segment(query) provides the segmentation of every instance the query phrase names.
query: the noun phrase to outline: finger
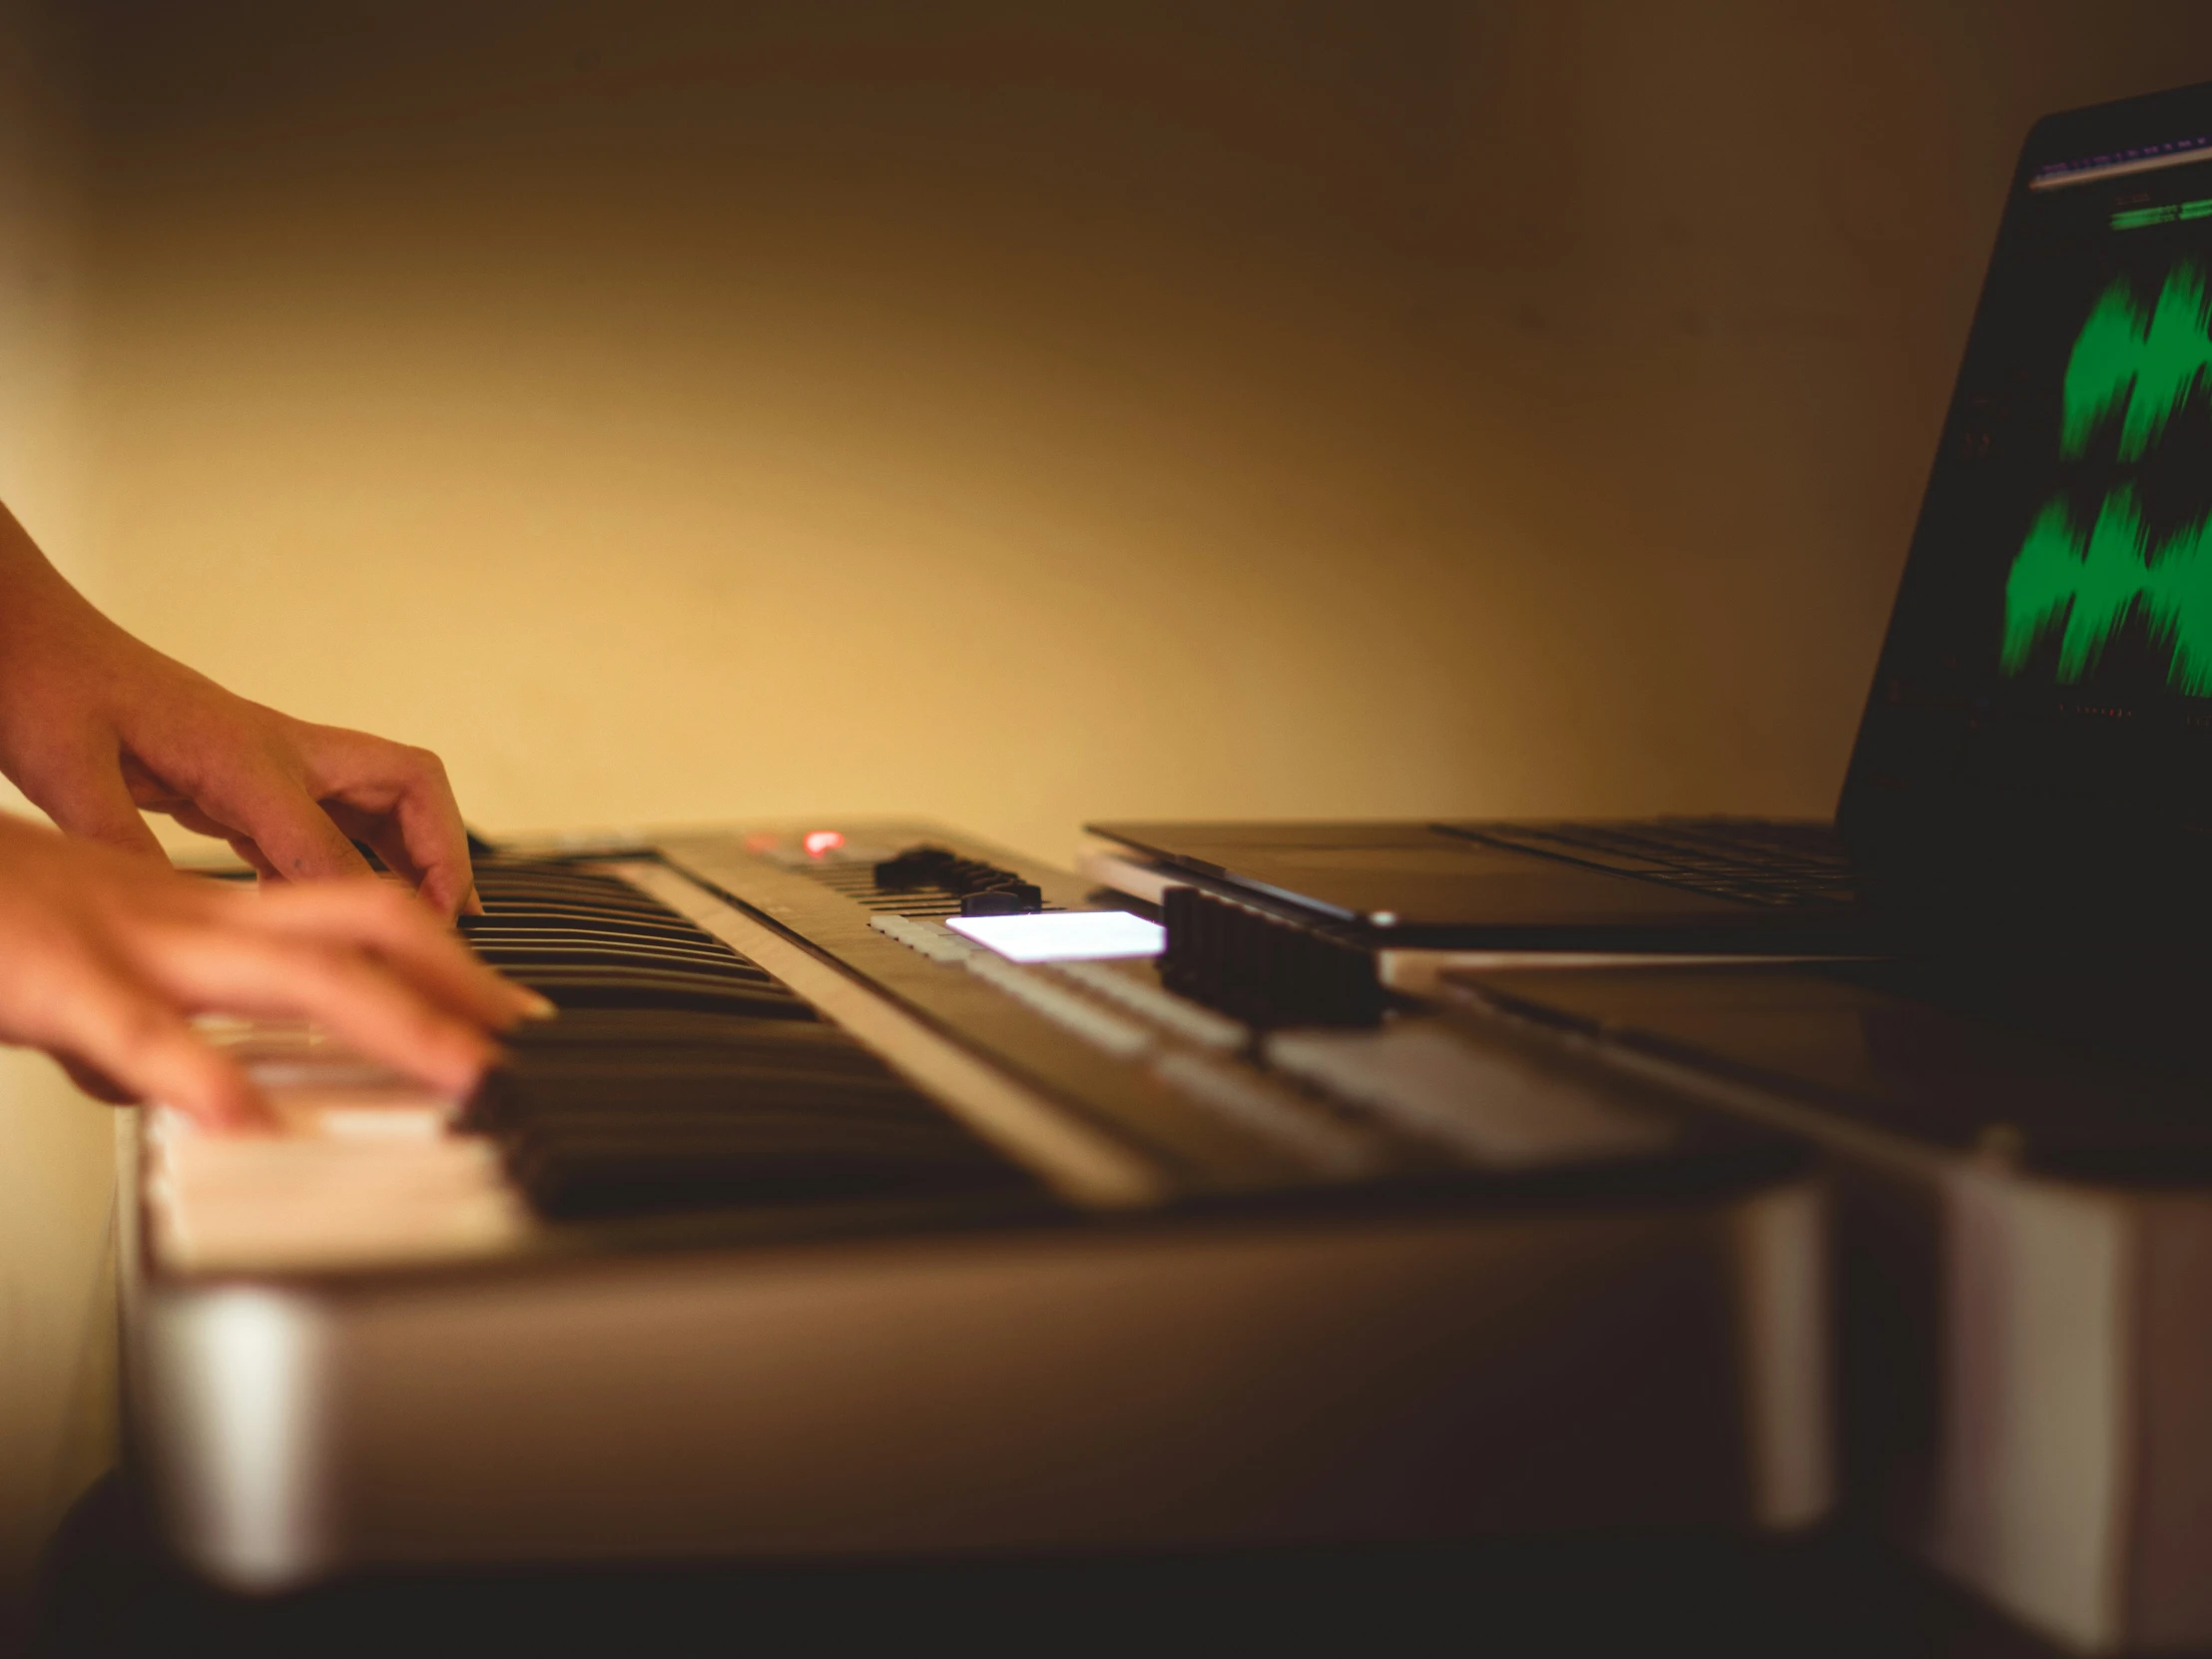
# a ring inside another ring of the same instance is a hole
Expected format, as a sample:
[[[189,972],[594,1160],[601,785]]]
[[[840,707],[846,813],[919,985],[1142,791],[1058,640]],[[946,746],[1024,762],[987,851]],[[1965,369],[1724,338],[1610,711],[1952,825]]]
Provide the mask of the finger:
[[[276,885],[283,885],[283,877],[252,841],[242,836],[227,837],[227,843],[235,854],[252,869],[262,881]]]
[[[417,887],[418,895],[442,910],[443,906],[431,898],[426,875],[415,864],[413,854],[398,827],[388,819],[363,828],[378,855],[390,869],[403,874]],[[483,915],[485,910],[475,883],[471,866],[469,883],[457,907],[458,914]]]
[[[466,831],[442,763],[433,753],[338,729],[314,729],[309,752],[324,803],[341,822],[353,822],[395,870],[405,870],[416,880],[422,897],[449,918],[460,910],[474,883]]]
[[[55,1028],[43,1039],[77,1076],[88,1070],[127,1099],[172,1106],[214,1129],[244,1129],[265,1126],[272,1120],[266,1104],[238,1064],[203,1041],[178,1011],[150,989],[120,970],[86,973],[67,996],[57,999]]]
[[[140,814],[124,780],[119,754],[90,743],[51,766],[40,766],[22,781],[25,794],[65,831],[77,837],[106,844],[136,856],[168,861],[160,843]]]
[[[230,783],[223,798],[202,807],[256,845],[267,864],[282,880],[297,881],[367,874],[368,866],[341,830],[297,782],[273,766],[253,768],[245,778]]]
[[[193,832],[228,842],[241,833],[238,828],[214,818],[193,802],[181,800],[157,806],[148,803],[142,796],[138,800],[142,810],[162,812]]]
[[[142,810],[161,810],[189,830],[224,842],[262,878],[273,881],[281,880],[280,874],[253,842],[234,827],[214,818],[193,802],[181,800],[172,805],[156,808],[134,792]]]
[[[324,802],[324,807],[338,823],[372,847],[386,869],[399,876],[419,893],[426,873],[417,866],[396,822],[390,819],[361,814],[337,802]]]
[[[386,820],[364,828],[364,832],[387,867],[404,875],[417,889],[418,895],[441,910],[430,898],[424,873],[415,866],[412,852],[396,826]],[[458,914],[483,915],[485,910],[475,883],[471,866],[471,879],[456,909]]]
[[[190,830],[222,841],[263,880],[274,882],[281,881],[281,875],[253,841],[234,829],[211,817],[192,804],[186,803],[170,811],[170,817]]]
[[[205,928],[172,937],[141,966],[161,988],[188,1006],[264,1016],[301,1017],[320,1023],[362,1052],[456,1096],[468,1092],[498,1053],[482,1029],[436,1006],[386,968],[354,950],[342,946],[225,928]]]
[[[175,815],[192,805],[188,797],[150,770],[126,747],[119,756],[122,780],[135,805],[143,812],[156,812]]]
[[[474,955],[418,901],[385,881],[370,880],[291,887],[242,897],[238,912],[253,927],[284,938],[370,949],[421,994],[447,1010],[484,1025],[505,1030],[521,1018],[546,1016],[551,1010],[543,998],[495,972]]]
[[[136,1103],[131,1091],[99,1069],[66,1054],[56,1054],[54,1057],[81,1092],[110,1105],[128,1105]]]

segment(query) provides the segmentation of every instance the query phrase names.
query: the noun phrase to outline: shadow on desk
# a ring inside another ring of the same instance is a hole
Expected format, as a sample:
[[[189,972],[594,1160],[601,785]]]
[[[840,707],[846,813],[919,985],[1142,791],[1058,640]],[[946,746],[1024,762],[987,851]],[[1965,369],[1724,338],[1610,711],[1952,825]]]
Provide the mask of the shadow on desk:
[[[42,1579],[32,1651],[40,1659],[139,1659],[144,1656],[493,1655],[838,1652],[954,1644],[964,1651],[1263,1651],[1632,1654],[1662,1649],[1700,1656],[2041,1658],[2047,1651],[1895,1556],[1837,1531],[1778,1545],[1695,1536],[1258,1551],[1196,1555],[820,1566],[573,1569],[364,1578],[265,1600],[220,1593],[166,1561],[150,1543],[127,1485],[112,1475],[86,1493],[57,1536]]]

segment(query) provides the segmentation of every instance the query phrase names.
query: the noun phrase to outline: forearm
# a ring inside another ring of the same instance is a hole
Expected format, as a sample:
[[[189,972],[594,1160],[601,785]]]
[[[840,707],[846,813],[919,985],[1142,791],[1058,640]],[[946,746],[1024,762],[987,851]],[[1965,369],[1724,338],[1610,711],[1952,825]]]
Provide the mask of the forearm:
[[[5,694],[5,682],[11,663],[21,667],[27,656],[91,650],[122,634],[63,577],[5,505],[0,503],[0,696]]]

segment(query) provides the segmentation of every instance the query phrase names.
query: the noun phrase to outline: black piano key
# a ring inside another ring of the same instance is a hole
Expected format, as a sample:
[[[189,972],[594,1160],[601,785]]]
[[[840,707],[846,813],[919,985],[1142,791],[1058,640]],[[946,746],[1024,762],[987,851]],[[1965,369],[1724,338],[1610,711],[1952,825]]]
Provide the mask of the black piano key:
[[[514,1036],[508,1062],[488,1076],[464,1109],[464,1123],[498,1138],[512,1179],[540,1212],[556,1217],[609,1216],[742,1205],[930,1198],[1036,1189],[1032,1177],[979,1140],[842,1030],[826,1024],[760,1020],[661,1008],[589,1009]]]
[[[657,928],[584,922],[570,918],[484,918],[465,929],[465,936],[474,944],[495,945],[589,941],[630,943],[640,948],[695,951],[743,961],[727,942],[698,929]]]
[[[768,975],[749,964],[688,947],[566,938],[534,940],[472,941],[478,955],[494,965],[542,963],[549,966],[664,967],[677,970],[698,969],[759,983],[773,983]]]
[[[477,884],[486,917],[546,911],[612,919],[629,918],[654,924],[689,924],[665,905],[625,883],[613,881],[587,888],[522,885],[501,882],[487,873]]]
[[[857,1056],[855,1063],[882,1065],[846,1032],[829,1024],[763,1024],[718,1014],[666,1009],[590,1009],[552,1023],[524,1025],[507,1038],[510,1048],[525,1056],[572,1048],[614,1053],[631,1044],[665,1054],[810,1050],[840,1057]]]
[[[506,1104],[491,1124],[512,1132],[614,1133],[692,1133],[743,1135],[774,1124],[809,1124],[827,1132],[862,1132],[917,1120],[905,1097],[844,1082],[832,1086],[761,1079],[719,1091],[681,1086],[670,1092],[665,1077],[607,1079],[607,1087],[593,1094],[578,1086],[558,1091],[538,1091]]]
[[[536,1148],[515,1180],[535,1209],[554,1219],[627,1216],[751,1205],[930,1198],[1026,1190],[1034,1184],[1015,1166],[980,1161],[924,1164],[909,1156],[875,1157],[864,1154],[786,1151],[779,1155],[694,1149],[676,1155],[665,1149],[633,1150],[555,1143]]]
[[[1033,1180],[898,1077],[849,1035],[817,1019],[811,1006],[718,937],[618,878],[565,866],[487,859],[477,881],[487,914],[463,919],[461,932],[487,962],[556,1002],[563,1015],[510,1036],[510,1061],[490,1075],[464,1110],[467,1125],[497,1137],[516,1184],[544,1214],[559,1216],[634,1214],[739,1204],[919,1198],[1034,1188]]]
[[[542,1067],[527,1079],[481,1090],[468,1107],[469,1125],[491,1129],[522,1123],[697,1120],[703,1122],[796,1112],[845,1119],[914,1116],[911,1090],[898,1079],[832,1068],[813,1073],[743,1064],[672,1066],[635,1054],[623,1066],[598,1062],[548,1074]]]
[[[594,938],[615,937],[705,947],[728,945],[704,931],[685,922],[649,922],[625,918],[619,922],[581,912],[534,910],[461,918],[461,932],[472,941],[485,941],[571,935]]]
[[[654,1160],[674,1167],[709,1158],[724,1167],[724,1179],[743,1162],[753,1162],[766,1180],[776,1180],[796,1164],[821,1169],[908,1170],[917,1185],[932,1184],[944,1170],[999,1170],[1004,1163],[976,1144],[945,1134],[936,1124],[887,1119],[858,1126],[802,1113],[661,1121],[648,1114],[639,1122],[535,1123],[518,1138],[517,1168],[524,1178],[545,1159],[560,1158],[575,1168],[596,1157],[637,1169]]]
[[[497,914],[503,909],[526,909],[534,907],[574,908],[595,913],[656,915],[665,908],[656,900],[623,882],[610,881],[589,886],[530,884],[487,878],[477,889],[487,914]]]
[[[567,969],[553,966],[524,969],[508,965],[503,970],[506,976],[546,997],[559,1009],[654,1007],[749,1015],[757,1018],[812,1021],[817,1017],[811,1005],[781,987],[759,986],[720,975],[637,970]]]
[[[904,1090],[908,1085],[862,1050],[789,1053],[756,1048],[700,1049],[646,1047],[623,1044],[604,1048],[579,1048],[563,1051],[523,1052],[514,1056],[514,1066],[548,1088],[565,1087],[567,1079],[581,1079],[598,1089],[603,1078],[624,1075],[651,1076],[665,1089],[687,1088],[696,1080],[702,1088],[736,1078],[763,1087],[782,1079],[796,1086],[820,1082],[845,1088],[871,1086]],[[748,1018],[747,1023],[763,1027],[785,1023]]]
[[[540,914],[571,915],[601,920],[627,918],[646,924],[691,927],[697,925],[655,900],[641,905],[598,895],[560,894],[504,894],[496,890],[486,899],[483,914],[469,918],[473,922],[492,922],[503,916],[520,916]]]
[[[643,906],[572,895],[507,896],[495,893],[485,901],[483,913],[465,918],[470,924],[493,924],[502,919],[534,916],[577,917],[593,922],[626,921],[636,924],[698,930],[697,923],[655,900]]]
[[[814,1021],[813,1008],[729,945],[664,904],[617,877],[561,865],[488,859],[477,868],[477,886],[487,914],[461,918],[460,931],[485,961],[565,1010],[627,1007],[701,1011],[789,1022]]]
[[[547,1025],[527,1027],[510,1038],[510,1062],[490,1074],[466,1109],[470,1124],[489,1128],[533,1114],[744,1110],[796,1099],[847,1114],[878,1110],[887,1103],[901,1111],[932,1117],[936,1110],[870,1052],[833,1026],[656,1010],[584,1010]]]
[[[542,932],[579,932],[594,937],[633,938],[730,947],[723,941],[672,912],[662,916],[641,916],[618,912],[594,912],[571,907],[518,906],[460,919],[460,930],[468,937],[526,936]]]

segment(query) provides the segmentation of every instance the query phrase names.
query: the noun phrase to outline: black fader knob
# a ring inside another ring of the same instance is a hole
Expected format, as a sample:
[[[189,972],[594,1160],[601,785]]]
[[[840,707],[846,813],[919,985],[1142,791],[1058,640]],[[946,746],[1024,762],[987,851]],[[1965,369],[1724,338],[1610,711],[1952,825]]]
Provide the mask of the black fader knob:
[[[961,898],[960,914],[968,917],[1035,913],[1041,909],[1041,892],[1034,884],[1018,882],[1002,886],[969,892]]]
[[[943,871],[960,860],[950,849],[925,843],[902,849],[891,858],[875,863],[873,874],[877,886],[886,891],[908,890],[915,887],[936,884]]]

